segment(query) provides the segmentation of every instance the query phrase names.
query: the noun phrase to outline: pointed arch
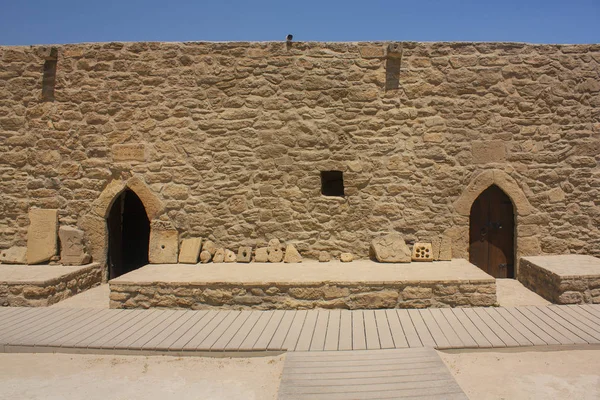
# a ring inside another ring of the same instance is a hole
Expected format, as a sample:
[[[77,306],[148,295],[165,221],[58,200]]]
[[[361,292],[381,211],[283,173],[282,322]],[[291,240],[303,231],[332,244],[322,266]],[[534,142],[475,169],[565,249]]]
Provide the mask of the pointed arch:
[[[525,216],[534,212],[535,210],[528,201],[522,189],[512,177],[504,171],[496,169],[492,169],[483,171],[474,178],[472,180],[459,198],[455,201],[454,206],[455,211],[459,214],[468,217],[470,213],[473,203],[483,191],[493,185],[498,186],[511,200],[514,206],[516,214],[520,216]]]
[[[94,260],[105,265],[106,263],[108,247],[108,232],[106,219],[115,200],[127,189],[132,190],[140,199],[146,211],[147,217],[151,222],[166,212],[162,201],[146,184],[141,178],[134,176],[126,181],[120,180],[113,180],[107,185],[100,195],[93,203],[90,211],[80,219],[78,224],[86,233],[88,240],[89,250]],[[104,278],[105,282],[107,278],[105,274]]]

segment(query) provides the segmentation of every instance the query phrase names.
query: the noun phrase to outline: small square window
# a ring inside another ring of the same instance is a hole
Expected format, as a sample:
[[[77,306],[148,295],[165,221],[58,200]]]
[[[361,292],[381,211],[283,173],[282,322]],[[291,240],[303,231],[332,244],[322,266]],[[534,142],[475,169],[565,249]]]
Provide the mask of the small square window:
[[[342,171],[321,171],[321,191],[322,195],[329,196],[337,196],[344,197],[344,190],[343,175]]]

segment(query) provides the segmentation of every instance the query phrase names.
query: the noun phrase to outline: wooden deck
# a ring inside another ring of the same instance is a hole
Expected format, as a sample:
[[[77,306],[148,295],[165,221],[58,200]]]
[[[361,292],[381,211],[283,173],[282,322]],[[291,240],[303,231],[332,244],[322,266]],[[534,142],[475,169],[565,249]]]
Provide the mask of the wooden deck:
[[[429,348],[413,349],[333,352],[299,352],[287,354],[278,395],[279,400],[358,399],[405,399],[412,398],[468,400],[466,396],[436,352]]]
[[[200,353],[273,352],[294,351],[298,352],[391,349],[427,347],[439,349],[486,348],[586,344],[600,344],[600,305],[561,306],[500,308],[475,308],[356,310],[220,311],[195,311],[160,309],[136,310],[48,308],[0,308],[0,352],[65,352],[154,354],[161,353],[195,354]]]

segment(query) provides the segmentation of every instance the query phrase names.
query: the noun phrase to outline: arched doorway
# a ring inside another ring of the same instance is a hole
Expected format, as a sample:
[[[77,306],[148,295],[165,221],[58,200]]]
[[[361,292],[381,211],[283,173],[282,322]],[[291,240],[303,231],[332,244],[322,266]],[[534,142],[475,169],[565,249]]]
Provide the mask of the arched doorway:
[[[143,203],[133,190],[126,189],[114,200],[107,217],[108,239],[108,276],[110,280],[142,266],[148,264],[148,255],[150,228],[150,223]]]
[[[514,278],[514,208],[511,200],[497,185],[492,185],[482,192],[473,203],[470,212],[470,222],[469,261],[496,278]]]

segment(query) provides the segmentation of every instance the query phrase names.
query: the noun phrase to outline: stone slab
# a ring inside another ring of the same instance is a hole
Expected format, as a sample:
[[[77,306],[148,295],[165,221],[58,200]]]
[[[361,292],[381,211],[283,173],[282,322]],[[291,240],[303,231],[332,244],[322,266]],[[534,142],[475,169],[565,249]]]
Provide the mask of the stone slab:
[[[178,230],[165,230],[151,229],[149,245],[149,262],[153,264],[176,263],[178,259]]]
[[[81,265],[88,264],[90,260],[90,256],[86,254],[84,243],[84,232],[81,230],[73,227],[65,226],[61,226],[59,229],[61,263],[64,265]]]
[[[541,268],[559,276],[563,278],[576,277],[580,277],[584,276],[589,277],[600,277],[600,258],[587,255],[582,255],[570,254],[568,255],[558,255],[536,256],[523,257],[522,259],[530,262]]]
[[[27,307],[45,307],[58,302],[78,293],[88,289],[100,283],[102,278],[102,266],[98,263],[92,263],[87,265],[77,266],[49,265],[14,265],[8,266],[0,265],[0,306]]]
[[[178,260],[179,263],[196,264],[198,261],[200,253],[202,241],[201,238],[188,238],[182,240]]]
[[[148,265],[110,281],[111,295],[110,308],[149,308],[153,307],[207,309],[301,309],[324,308],[360,309],[493,306],[497,304],[495,280],[465,260],[453,260],[449,262],[441,262],[405,264],[388,264],[383,268],[376,268],[381,264],[366,260],[359,260],[350,264],[337,261],[323,265],[316,260],[310,260],[290,268],[281,263],[228,264],[194,265]]]
[[[146,161],[146,146],[143,144],[136,143],[138,144],[117,144],[113,145],[112,149],[113,159],[115,162],[128,161]]]
[[[584,255],[551,255],[549,256],[534,256],[521,258],[518,279],[524,286],[533,291],[552,303],[561,304],[584,304],[589,303],[600,304],[600,258]]]
[[[253,262],[250,266],[242,264],[216,265],[200,265],[194,266],[170,264],[147,265],[109,281],[113,283],[144,284],[158,282],[190,284],[203,283],[209,284],[227,282],[250,284],[289,283],[299,283],[308,284],[333,282],[340,283],[363,283],[367,284],[396,283],[411,281],[435,282],[452,280],[463,281],[495,282],[495,279],[464,259],[454,259],[450,261],[440,261],[428,263],[390,263],[382,264],[368,260],[356,260],[351,263],[332,261],[325,266],[316,260],[306,260],[292,268],[284,268],[282,263],[261,263]]]
[[[14,246],[7,249],[0,250],[0,263],[5,264],[26,264],[26,259],[27,247]]]
[[[29,210],[29,218],[30,222],[28,230],[27,241],[27,264],[38,264],[49,260],[57,254],[57,249],[58,241],[57,237],[58,229],[58,210],[54,209],[34,209]]]

